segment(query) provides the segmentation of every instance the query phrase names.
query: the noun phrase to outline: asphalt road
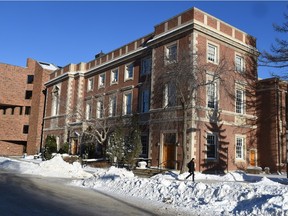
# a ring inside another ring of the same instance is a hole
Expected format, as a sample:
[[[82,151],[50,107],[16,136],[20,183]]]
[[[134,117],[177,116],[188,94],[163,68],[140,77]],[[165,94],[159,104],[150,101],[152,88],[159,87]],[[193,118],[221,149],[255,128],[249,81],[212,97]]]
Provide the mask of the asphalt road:
[[[129,215],[159,215],[147,207],[142,207],[136,206],[122,200],[105,195],[92,190],[71,186],[64,184],[68,180],[35,176],[15,174],[4,171],[0,171],[0,215],[3,216],[53,216],[93,216],[99,215],[103,216],[110,215],[114,216]]]

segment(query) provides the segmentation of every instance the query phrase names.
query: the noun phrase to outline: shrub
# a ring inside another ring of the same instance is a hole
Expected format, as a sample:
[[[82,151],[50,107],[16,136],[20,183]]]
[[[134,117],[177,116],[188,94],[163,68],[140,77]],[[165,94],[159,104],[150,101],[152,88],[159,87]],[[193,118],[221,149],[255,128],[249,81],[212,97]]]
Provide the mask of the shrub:
[[[45,159],[49,159],[48,160],[52,158],[52,153],[53,153],[57,152],[57,148],[56,137],[52,135],[48,135],[45,140],[45,148],[44,155]]]

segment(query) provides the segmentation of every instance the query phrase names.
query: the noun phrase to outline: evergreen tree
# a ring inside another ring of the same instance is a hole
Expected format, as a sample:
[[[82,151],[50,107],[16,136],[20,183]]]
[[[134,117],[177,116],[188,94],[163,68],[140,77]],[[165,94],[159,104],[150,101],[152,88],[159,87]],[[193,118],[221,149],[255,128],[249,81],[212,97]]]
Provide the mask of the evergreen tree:
[[[109,136],[109,139],[107,145],[106,153],[110,161],[113,162],[114,160],[115,157],[116,159],[116,163],[119,164],[119,162],[122,162],[124,157],[124,149],[125,147],[123,127],[116,127],[115,131]]]

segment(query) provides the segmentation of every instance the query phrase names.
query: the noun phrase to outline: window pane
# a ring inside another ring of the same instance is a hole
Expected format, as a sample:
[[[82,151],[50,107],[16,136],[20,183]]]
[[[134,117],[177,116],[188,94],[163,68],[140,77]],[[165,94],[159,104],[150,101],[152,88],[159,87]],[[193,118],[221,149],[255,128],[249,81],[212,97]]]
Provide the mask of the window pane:
[[[236,158],[244,159],[244,148],[243,143],[244,145],[243,140],[243,138],[237,138],[236,141]]]
[[[32,84],[34,80],[34,75],[28,75],[27,78],[27,82],[28,84]]]
[[[31,99],[32,97],[32,91],[28,90],[26,90],[25,95],[25,99]]]
[[[125,102],[125,107],[124,114],[131,114],[132,112],[132,95],[133,94],[129,93],[125,95],[125,99],[124,104]]]
[[[207,134],[207,158],[216,158],[216,136],[212,134]]]
[[[244,62],[243,57],[237,55],[235,58],[235,63],[236,71],[241,72],[244,70]]]
[[[145,90],[142,92],[141,103],[141,112],[148,112],[149,110],[149,90]]]
[[[236,113],[238,113],[242,114],[243,112],[243,104],[244,106],[243,101],[243,91],[241,90],[236,90]]]
[[[216,62],[216,52],[217,54],[216,50],[216,46],[209,44],[208,45],[208,60],[214,62]]]
[[[208,100],[208,104],[206,105],[210,108],[215,108],[216,96],[215,86],[217,86],[213,83],[212,83],[208,85],[207,94]]]
[[[142,150],[142,155],[146,157],[148,156],[148,136],[141,136]]]
[[[142,60],[142,62],[141,75],[149,74],[151,73],[152,65],[152,58],[148,57],[150,58],[146,58]]]

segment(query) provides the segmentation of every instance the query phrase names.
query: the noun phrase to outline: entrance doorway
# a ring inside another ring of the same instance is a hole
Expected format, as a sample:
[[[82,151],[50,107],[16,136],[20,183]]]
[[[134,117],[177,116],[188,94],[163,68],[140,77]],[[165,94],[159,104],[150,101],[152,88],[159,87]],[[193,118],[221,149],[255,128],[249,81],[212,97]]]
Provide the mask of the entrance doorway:
[[[250,150],[250,165],[252,166],[256,166],[256,150]]]
[[[166,133],[168,134],[164,134],[164,138],[163,153],[163,166],[166,168],[171,169],[175,169],[176,161],[176,134],[174,133]]]
[[[78,144],[78,139],[72,139],[71,146],[71,153],[72,155],[76,155],[77,154]]]

